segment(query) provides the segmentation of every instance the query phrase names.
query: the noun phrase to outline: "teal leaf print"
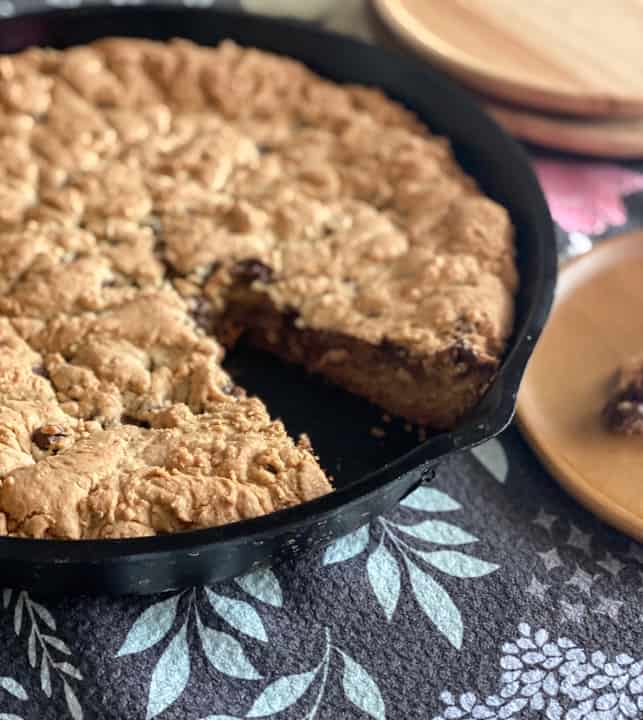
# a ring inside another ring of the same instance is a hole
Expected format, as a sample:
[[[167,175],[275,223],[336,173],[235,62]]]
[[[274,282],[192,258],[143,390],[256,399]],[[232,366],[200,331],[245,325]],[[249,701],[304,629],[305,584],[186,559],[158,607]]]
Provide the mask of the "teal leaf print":
[[[421,557],[428,563],[439,570],[449,575],[460,578],[472,578],[481,577],[491,573],[498,569],[498,565],[484,561],[461,552],[450,550],[440,550],[442,551],[428,552],[415,551],[415,554]]]
[[[375,720],[385,720],[385,705],[377,685],[363,667],[343,652],[339,650],[344,662],[344,670],[342,680],[342,684],[346,697],[358,708]]]
[[[64,692],[68,710],[73,720],[83,720],[83,711],[75,694],[67,682],[63,680]]]
[[[246,717],[251,718],[263,717],[278,713],[293,705],[306,693],[313,681],[320,667],[311,671],[300,674],[285,676],[268,685],[254,703]]]
[[[390,622],[397,606],[401,584],[399,567],[397,561],[387,549],[383,541],[369,557],[367,563],[367,572],[370,584],[389,622]]]
[[[423,486],[421,486],[400,502],[402,506],[413,509],[428,512],[444,512],[459,510],[462,506],[454,500],[448,495],[436,489]]]
[[[446,522],[435,520],[427,520],[415,525],[394,525],[400,530],[408,535],[428,542],[445,545],[459,545],[477,542],[477,538],[471,535],[457,526]]]
[[[316,720],[320,711],[333,717],[345,717],[346,713],[337,707],[336,702],[325,697],[327,685],[335,679],[339,680],[341,671],[342,688],[346,699],[345,707],[351,703],[361,711],[360,718],[364,713],[375,720],[386,720],[385,706],[379,689],[375,681],[363,667],[332,642],[330,630],[324,627],[325,640],[323,655],[316,666],[309,671],[280,677],[268,684],[255,701],[245,717],[249,718],[282,717],[281,713],[288,710],[288,715],[305,720]],[[203,720],[219,720],[217,715]],[[238,720],[235,718],[224,717],[220,720]],[[342,668],[338,667],[340,658]]]
[[[179,595],[175,595],[163,601],[153,604],[140,615],[132,626],[123,644],[116,654],[116,658],[130,654],[139,653],[155,645],[165,637],[174,623],[176,616]]]
[[[246,657],[242,647],[238,641],[226,633],[217,631],[204,625],[197,611],[197,627],[204,652],[209,661],[216,670],[228,676],[241,679],[254,680],[261,679],[261,676]]]
[[[67,645],[60,639],[56,637],[42,633],[41,636],[42,640],[63,654],[70,655],[71,651]]]
[[[31,608],[43,621],[52,631],[56,631],[56,623],[53,617],[47,608],[32,600],[30,600],[30,604]]]
[[[508,466],[506,454],[502,445],[497,439],[493,439],[471,450],[472,453],[484,468],[499,482],[505,484],[508,472]]]
[[[36,653],[36,627],[37,626],[33,625],[30,632],[28,639],[27,655],[31,668],[35,668],[37,660]]]
[[[0,677],[0,687],[7,692],[18,699],[23,700],[27,700],[27,694],[22,685],[10,677]]]
[[[14,610],[14,630],[16,635],[19,636],[21,631],[25,593],[20,591]]]
[[[47,697],[51,697],[52,691],[50,672],[49,663],[45,654],[43,654],[41,662],[41,672],[40,676],[41,688],[44,693]]]
[[[13,714],[0,713],[0,720],[22,720],[24,719],[20,716]]]
[[[150,720],[158,715],[175,702],[182,693],[187,685],[190,674],[190,661],[187,637],[187,618],[183,625],[168,645],[161,656],[153,672],[149,692],[146,719]]]
[[[211,715],[204,718],[201,720],[242,720],[239,718],[227,715]]]
[[[262,620],[256,610],[246,602],[230,598],[216,594],[210,589],[206,587],[205,591],[213,611],[231,626],[247,636],[254,638],[262,642],[266,642],[268,640]]]
[[[269,604],[275,607],[281,607],[283,604],[283,597],[281,587],[278,580],[273,571],[268,568],[262,568],[235,580],[236,584],[252,597],[264,603]]]
[[[422,543],[443,546],[459,546],[478,542],[478,538],[454,524],[430,518],[414,524],[397,524],[381,516],[371,528],[380,541],[367,548],[366,569],[369,584],[388,621],[391,622],[398,607],[402,592],[412,590],[421,608],[427,617],[455,648],[460,649],[462,644],[463,625],[460,613],[447,591],[433,577],[435,569],[460,579],[472,579],[484,576],[497,570],[499,566],[451,548],[436,548],[430,552]],[[422,485],[402,502],[405,507],[423,514],[451,512],[462,509],[461,505],[444,492]],[[371,531],[367,535],[362,527],[360,531],[340,540],[327,550],[324,565],[353,557],[367,547]],[[405,583],[401,566],[417,556],[422,569],[416,565],[408,572],[409,582]],[[312,716],[305,720],[314,720]]]
[[[59,663],[54,663],[54,667],[61,672],[66,674],[79,680],[83,679],[82,675],[79,670],[69,663],[65,662]]]
[[[26,625],[28,665],[36,671],[40,655],[40,665],[38,673],[42,692],[48,698],[52,698],[52,671],[56,672],[61,681],[61,687],[64,692],[68,711],[73,720],[82,720],[83,713],[73,690],[68,685],[65,674],[82,681],[82,676],[78,670],[67,662],[58,663],[55,653],[60,652],[64,655],[70,655],[71,651],[64,641],[43,631],[39,623],[51,630],[56,630],[56,622],[50,611],[38,602],[34,601],[26,591],[17,593],[14,611],[14,629],[20,636]]]
[[[369,541],[369,526],[365,525],[357,530],[337,540],[326,549],[323,559],[323,565],[330,565],[335,563],[342,562],[356,556],[365,550]]]
[[[418,603],[425,613],[435,625],[438,630],[443,634],[456,649],[460,649],[462,644],[463,630],[462,618],[459,611],[444,588],[419,568],[411,561],[405,557],[412,588]]]

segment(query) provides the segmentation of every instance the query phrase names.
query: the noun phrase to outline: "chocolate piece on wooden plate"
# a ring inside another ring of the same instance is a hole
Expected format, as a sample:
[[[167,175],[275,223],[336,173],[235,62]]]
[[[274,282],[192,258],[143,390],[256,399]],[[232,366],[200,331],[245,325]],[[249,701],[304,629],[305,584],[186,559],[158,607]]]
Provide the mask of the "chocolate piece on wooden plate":
[[[615,379],[615,386],[610,393],[610,397],[603,410],[603,417],[608,428],[615,432],[630,435],[638,435],[643,434],[643,357],[638,356],[619,369]]]
[[[561,271],[554,308],[526,373],[518,399],[518,417],[522,431],[547,468],[562,485],[583,504],[606,521],[639,540],[643,540],[643,443],[639,438],[610,430],[605,422],[604,407],[614,390],[615,370],[626,367],[617,390],[625,394],[617,402],[632,402],[640,381],[640,367],[631,367],[632,358],[640,357],[643,329],[643,232],[634,232],[601,242],[590,252],[568,262]]]

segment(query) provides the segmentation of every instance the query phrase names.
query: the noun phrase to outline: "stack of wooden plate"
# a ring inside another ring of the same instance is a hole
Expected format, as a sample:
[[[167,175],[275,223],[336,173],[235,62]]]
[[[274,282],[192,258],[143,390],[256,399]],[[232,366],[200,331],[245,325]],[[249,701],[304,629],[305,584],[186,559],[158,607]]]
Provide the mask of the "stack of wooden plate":
[[[480,95],[481,101],[504,127],[519,138],[552,148],[599,156],[632,158],[643,156],[643,0],[537,0],[372,0],[380,17],[397,36],[449,72]]]

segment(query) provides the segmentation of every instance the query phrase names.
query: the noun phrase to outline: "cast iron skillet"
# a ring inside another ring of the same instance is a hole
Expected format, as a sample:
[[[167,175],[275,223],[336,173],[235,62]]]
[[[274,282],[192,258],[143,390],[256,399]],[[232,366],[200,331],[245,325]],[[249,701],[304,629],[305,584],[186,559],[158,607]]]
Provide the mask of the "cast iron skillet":
[[[151,37],[162,40],[181,35],[203,44],[215,44],[224,38],[296,57],[332,80],[378,86],[416,112],[434,131],[450,136],[460,162],[480,183],[487,193],[508,208],[516,226],[520,280],[515,331],[501,370],[475,414],[453,432],[435,436],[422,444],[398,422],[382,426],[381,413],[365,402],[266,355],[242,348],[229,356],[228,366],[246,388],[263,396],[273,416],[283,417],[291,434],[307,430],[325,468],[335,476],[337,491],[324,498],[261,518],[221,527],[169,536],[109,541],[64,541],[0,538],[0,569],[3,585],[56,592],[152,593],[193,584],[207,583],[237,575],[262,562],[293,556],[345,534],[387,510],[431,474],[437,463],[446,456],[489,439],[504,429],[513,417],[517,390],[528,359],[547,316],[552,301],[556,274],[555,238],[547,206],[523,150],[505,134],[454,84],[424,63],[300,24],[217,11],[146,7],[90,8],[22,16],[0,22],[0,52],[14,52],[31,45],[68,46],[110,35]],[[374,438],[368,430],[376,424],[387,432],[385,439]]]

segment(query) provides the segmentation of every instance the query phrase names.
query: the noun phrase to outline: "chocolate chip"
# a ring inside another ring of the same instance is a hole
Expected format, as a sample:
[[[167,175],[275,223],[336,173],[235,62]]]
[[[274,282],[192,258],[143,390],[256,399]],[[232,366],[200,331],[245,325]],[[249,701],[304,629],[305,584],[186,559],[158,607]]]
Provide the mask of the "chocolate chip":
[[[607,426],[611,431],[627,435],[635,435],[643,434],[643,405],[626,401],[617,402],[613,400],[606,405],[603,411],[603,418]]]
[[[209,333],[212,329],[213,311],[212,303],[207,299],[203,297],[197,297],[194,301],[194,305],[192,311],[192,315],[197,325],[205,331]]]
[[[380,344],[380,348],[383,353],[398,360],[408,359],[409,353],[407,349],[385,338]]]
[[[161,219],[158,215],[150,214],[144,223],[149,227],[155,235],[161,233],[162,227]]]
[[[282,317],[283,326],[291,330],[296,328],[296,323],[300,315],[298,311],[291,306],[287,306],[284,310]]]
[[[56,451],[61,448],[65,438],[69,436],[64,426],[53,424],[48,424],[42,426],[34,431],[32,435],[33,442],[43,451]]]
[[[451,347],[451,358],[455,364],[460,364],[475,365],[478,360],[478,356],[473,349],[464,343],[458,342]]]
[[[165,253],[166,248],[166,243],[163,231],[162,221],[159,216],[154,215],[150,215],[145,223],[145,225],[151,229],[154,239],[153,251],[158,255]]]
[[[146,420],[142,420],[126,414],[121,416],[121,422],[124,424],[137,426],[142,428],[149,429],[151,426],[150,422]]]
[[[628,401],[635,403],[643,403],[643,383],[639,380],[630,382],[625,389],[621,395],[622,398]]]
[[[459,317],[454,324],[454,328],[457,333],[462,334],[470,334],[475,331],[475,327],[474,323],[470,320],[464,317]]]
[[[48,374],[46,370],[43,365],[36,365],[32,367],[32,372],[36,375],[46,378],[48,377]]]
[[[233,274],[244,281],[250,283],[254,281],[258,281],[267,284],[271,282],[273,278],[273,270],[268,266],[259,260],[250,258],[237,262],[233,269]]]
[[[239,399],[245,397],[245,391],[240,387],[233,382],[229,382],[222,387],[222,391],[227,395],[232,396]]]
[[[622,371],[617,391],[611,398],[603,410],[603,418],[610,430],[627,435],[643,434],[643,370],[639,368],[626,371]]]

